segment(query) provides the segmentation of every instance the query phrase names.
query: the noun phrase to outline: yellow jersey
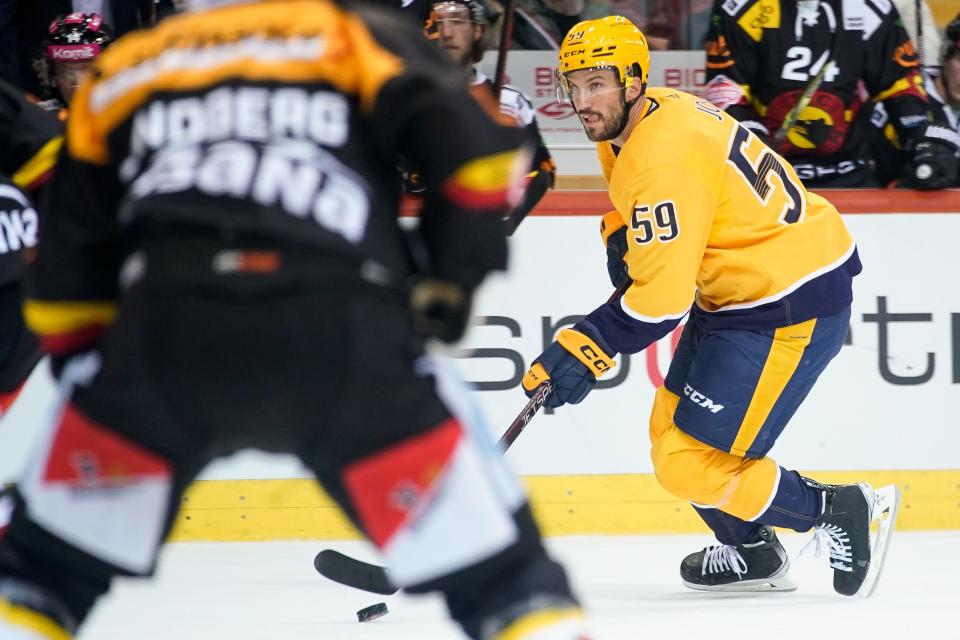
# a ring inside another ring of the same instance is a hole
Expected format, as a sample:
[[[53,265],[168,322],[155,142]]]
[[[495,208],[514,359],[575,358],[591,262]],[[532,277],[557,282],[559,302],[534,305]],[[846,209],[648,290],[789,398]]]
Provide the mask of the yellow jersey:
[[[598,143],[598,152],[611,199],[627,231],[626,265],[632,284],[620,300],[605,305],[586,317],[614,351],[637,352],[675,327],[695,302],[715,328],[775,328],[838,312],[852,301],[851,279],[861,270],[855,244],[835,207],[823,197],[807,192],[789,164],[733,118],[703,99],[672,89],[650,88],[638,123],[621,149],[608,142]]]

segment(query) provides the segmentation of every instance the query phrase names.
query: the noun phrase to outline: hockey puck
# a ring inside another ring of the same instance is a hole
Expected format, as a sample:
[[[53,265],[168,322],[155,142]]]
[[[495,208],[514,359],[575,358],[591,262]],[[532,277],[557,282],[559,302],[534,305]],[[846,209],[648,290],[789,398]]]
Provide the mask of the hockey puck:
[[[381,602],[362,609],[357,612],[357,618],[360,623],[376,620],[382,617],[388,613],[388,609],[386,604]]]

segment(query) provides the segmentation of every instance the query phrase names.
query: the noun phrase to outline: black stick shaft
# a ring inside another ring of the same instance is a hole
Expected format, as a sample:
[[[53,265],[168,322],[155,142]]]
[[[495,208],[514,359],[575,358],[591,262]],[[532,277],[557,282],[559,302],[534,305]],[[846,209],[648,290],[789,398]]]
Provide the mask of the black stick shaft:
[[[924,53],[925,47],[923,32],[923,23],[922,0],[915,0],[914,6],[915,8],[915,13],[917,33],[917,47],[918,59],[922,69],[925,65]]]
[[[500,438],[498,443],[505,452],[508,449],[543,405],[553,388],[553,383],[548,380],[537,387],[533,395],[517,417]]]
[[[499,99],[499,93],[505,82],[507,57],[507,53],[511,45],[514,20],[514,0],[507,0],[504,4],[504,11],[494,81],[496,90],[496,94]]]

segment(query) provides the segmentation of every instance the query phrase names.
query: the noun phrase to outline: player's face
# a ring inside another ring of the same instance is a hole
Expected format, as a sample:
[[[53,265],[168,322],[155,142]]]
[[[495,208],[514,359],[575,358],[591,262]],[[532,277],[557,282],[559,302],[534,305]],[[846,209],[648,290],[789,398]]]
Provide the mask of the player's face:
[[[946,95],[942,97],[952,105],[956,106],[960,105],[960,51],[958,53],[944,60],[942,72],[943,82]]]
[[[91,70],[89,61],[73,61],[71,62],[56,62],[54,65],[54,75],[59,90],[65,101],[69,104],[77,88],[86,77],[90,74]]]
[[[455,10],[436,10],[436,27],[439,38],[439,44],[458,66],[469,67],[472,63],[472,54],[474,42],[482,36],[481,28],[471,21],[469,10],[461,5]]]
[[[568,91],[588,138],[592,141],[602,141],[614,138],[621,129],[622,120],[628,107],[624,95],[624,87],[619,81],[614,71],[609,69],[585,69],[567,73],[566,78],[569,84]]]

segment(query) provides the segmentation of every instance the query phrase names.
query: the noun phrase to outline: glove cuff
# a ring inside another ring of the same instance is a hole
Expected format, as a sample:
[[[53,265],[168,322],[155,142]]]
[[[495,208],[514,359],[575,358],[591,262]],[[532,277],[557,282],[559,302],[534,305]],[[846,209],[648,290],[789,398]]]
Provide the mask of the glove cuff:
[[[588,335],[576,329],[564,329],[557,335],[557,342],[567,351],[588,368],[595,377],[599,378],[616,366],[612,356],[608,355],[604,349]]]
[[[614,210],[605,214],[601,219],[600,232],[605,247],[608,243],[610,236],[620,229],[626,226],[624,221],[618,210]]]

